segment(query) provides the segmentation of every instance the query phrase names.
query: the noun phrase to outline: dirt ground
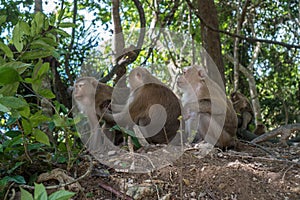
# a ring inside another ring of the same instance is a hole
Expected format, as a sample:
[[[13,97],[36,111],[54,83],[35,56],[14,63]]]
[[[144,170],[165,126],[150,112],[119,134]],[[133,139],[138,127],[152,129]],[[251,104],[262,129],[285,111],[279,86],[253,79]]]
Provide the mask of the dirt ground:
[[[199,158],[199,150],[195,148],[188,149],[175,163],[149,173],[138,174],[134,173],[118,172],[95,161],[92,173],[79,182],[83,190],[73,199],[104,199],[130,199],[129,195],[135,199],[163,199],[167,200],[180,199],[218,200],[222,199],[227,200],[265,200],[296,200],[300,199],[300,146],[293,146],[285,147],[277,145],[270,146],[262,145],[262,147],[254,146],[247,144],[241,144],[238,150],[229,150],[224,152],[218,149],[212,151],[203,158]],[[84,174],[89,166],[88,162],[79,165],[78,174]],[[115,195],[122,192],[119,197]]]

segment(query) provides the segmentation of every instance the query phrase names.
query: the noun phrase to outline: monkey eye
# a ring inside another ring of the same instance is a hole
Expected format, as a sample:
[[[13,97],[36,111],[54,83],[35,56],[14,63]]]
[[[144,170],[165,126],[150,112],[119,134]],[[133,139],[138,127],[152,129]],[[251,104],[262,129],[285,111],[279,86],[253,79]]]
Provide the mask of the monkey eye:
[[[79,83],[79,85],[78,85],[80,88],[86,84],[83,83]]]

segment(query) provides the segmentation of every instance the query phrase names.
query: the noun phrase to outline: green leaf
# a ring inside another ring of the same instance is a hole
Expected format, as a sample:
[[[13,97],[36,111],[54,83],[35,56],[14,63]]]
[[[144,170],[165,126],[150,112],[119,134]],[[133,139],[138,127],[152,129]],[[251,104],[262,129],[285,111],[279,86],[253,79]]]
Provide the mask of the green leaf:
[[[32,131],[32,126],[30,122],[25,119],[22,120],[22,125],[25,135],[27,135],[31,133]]]
[[[42,65],[38,71],[38,77],[40,77],[45,74],[48,73],[50,66],[48,62],[43,64]]]
[[[29,24],[25,23],[27,22],[20,21],[19,24],[20,28],[24,33],[26,35],[30,35],[30,28]]]
[[[21,187],[20,186],[21,194],[21,200],[33,200],[33,196],[27,191]]]
[[[6,96],[8,97],[0,97],[0,103],[9,108],[18,109],[28,106],[27,102],[26,102],[22,99],[10,96]]]
[[[26,106],[19,110],[19,114],[23,117],[28,118],[30,115],[30,109],[29,105],[27,106]]]
[[[37,27],[36,28],[36,34],[39,34],[42,30],[44,26],[45,16],[43,13],[39,12],[37,12],[34,17],[34,21],[35,21]]]
[[[42,131],[38,129],[34,129],[33,134],[37,141],[39,142],[47,145],[50,146],[49,138],[46,133],[45,133]]]
[[[18,184],[26,184],[26,182],[23,176],[18,175],[10,177],[9,181],[14,182]],[[24,163],[23,161],[22,164]]]
[[[15,27],[13,31],[13,35],[12,39],[13,43],[19,53],[20,52],[24,49],[23,48],[24,45],[23,40],[24,32],[22,30],[20,26],[20,22],[18,22]]]
[[[47,89],[40,89],[39,91],[38,89],[38,94],[39,94],[44,97],[48,99],[52,99],[56,97],[55,96],[51,90]]]
[[[56,47],[58,45],[56,41],[56,38],[55,37],[51,37],[54,35],[47,34],[47,37],[40,38],[40,40],[41,40],[47,44],[53,46],[51,47]]]
[[[43,49],[51,51],[53,51],[56,49],[51,45],[50,45],[44,41],[40,39],[33,41],[30,45],[31,48],[34,49],[39,49],[43,48]]]
[[[47,50],[43,51],[39,51],[36,50],[32,51],[28,51],[24,53],[21,57],[21,59],[28,60],[32,60],[40,58],[44,58],[52,55],[52,51]]]
[[[17,61],[12,61],[7,63],[6,62],[3,66],[2,64],[2,67],[6,66],[4,67],[9,67],[13,68],[17,70],[19,74],[21,74],[32,64],[29,64]]]
[[[43,184],[39,184],[35,183],[34,195],[34,199],[37,200],[47,200],[47,193],[45,188]]]
[[[42,123],[46,122],[50,120],[50,118],[42,114],[42,111],[39,111],[37,112],[33,115],[30,117],[30,121],[33,127],[37,127],[38,126]]]
[[[58,26],[61,28],[75,28],[76,26],[76,24],[69,22],[62,22],[64,23],[60,23]]]
[[[53,31],[60,35],[66,37],[70,37],[70,35],[65,31],[60,29],[56,29]]]
[[[59,190],[61,191],[57,191],[50,195],[48,199],[49,200],[67,200],[71,198],[71,197],[75,195],[75,193],[74,192],[70,192],[65,190]]]
[[[7,173],[10,174],[16,170],[17,168],[23,164],[25,163],[23,162],[16,162],[14,166],[15,167],[12,167],[9,171],[8,169]]]
[[[21,80],[21,77],[20,77],[18,72],[13,68],[12,67],[0,66],[0,85],[1,85],[11,84],[17,82]]]
[[[0,94],[3,94],[5,96],[11,96],[15,95],[19,86],[19,82],[15,82],[17,83],[8,84],[4,85],[0,90]]]
[[[9,47],[2,42],[0,40],[0,49],[4,51],[4,52],[8,58],[13,58],[13,54]]]
[[[65,121],[62,117],[57,114],[56,113],[53,117],[53,122],[54,122],[56,127],[64,127],[66,123],[65,122]]]
[[[10,111],[10,109],[5,106],[1,104],[0,105],[0,112],[4,112],[5,113]]]
[[[0,18],[0,25],[2,25],[5,21],[6,23],[7,16],[5,15],[1,15]]]

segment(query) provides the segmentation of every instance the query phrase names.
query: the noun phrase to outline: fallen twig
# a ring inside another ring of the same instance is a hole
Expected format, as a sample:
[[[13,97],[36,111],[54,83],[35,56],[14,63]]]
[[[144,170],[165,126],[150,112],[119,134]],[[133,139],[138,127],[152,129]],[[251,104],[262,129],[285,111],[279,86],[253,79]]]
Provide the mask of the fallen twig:
[[[105,183],[100,181],[101,180],[98,180],[99,184],[99,186],[108,191],[114,194],[114,196],[115,194],[117,198],[119,198],[127,200],[133,200],[133,198],[127,195],[126,194],[119,191],[106,184]]]

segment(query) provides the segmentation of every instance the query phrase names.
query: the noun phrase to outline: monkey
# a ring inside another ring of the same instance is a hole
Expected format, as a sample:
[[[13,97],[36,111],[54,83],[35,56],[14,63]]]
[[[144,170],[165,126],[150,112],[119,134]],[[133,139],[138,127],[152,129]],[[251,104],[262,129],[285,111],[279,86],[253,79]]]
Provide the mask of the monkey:
[[[233,104],[234,109],[237,114],[238,118],[238,129],[244,130],[248,130],[250,128],[248,127],[252,120],[254,116],[253,110],[249,101],[243,94],[238,91],[235,91],[237,92],[233,92],[230,96]]]
[[[133,68],[128,76],[128,80],[130,91],[129,97],[123,110],[115,115],[114,117],[118,123],[132,130],[136,125],[148,143],[155,144],[173,144],[175,137],[178,136],[177,132],[181,126],[180,115],[181,117],[181,105],[179,100],[173,92],[158,79],[151,74],[147,69],[140,67]]]
[[[243,130],[249,130],[249,125],[253,119],[254,118],[254,114],[253,109],[248,99],[241,93],[237,91],[231,94],[231,99],[233,103],[233,105],[238,117],[238,129]],[[260,122],[259,121],[256,125],[256,127],[253,132],[256,135],[261,135],[265,133],[266,131],[266,127]]]
[[[183,69],[183,74],[178,77],[177,81],[177,85],[182,92],[183,116],[184,121],[185,119],[185,129],[188,135],[192,136],[192,142],[196,143],[203,140],[222,149],[236,146],[237,117],[230,100],[226,97],[225,93],[207,74],[203,66],[194,65]],[[220,136],[216,135],[220,131]],[[193,130],[195,132],[193,137]]]
[[[113,88],[103,83],[98,82],[95,78],[91,77],[83,77],[78,79],[77,79],[74,85],[73,98],[78,107],[80,111],[87,115],[92,133],[100,129],[99,121],[103,119],[105,122],[101,129],[104,133],[108,139],[116,145],[120,144],[123,137],[121,132],[114,130],[109,130],[116,124],[113,119],[110,104],[112,96]]]

